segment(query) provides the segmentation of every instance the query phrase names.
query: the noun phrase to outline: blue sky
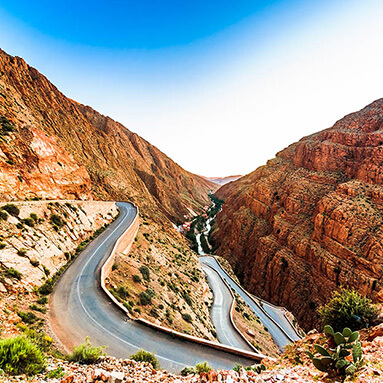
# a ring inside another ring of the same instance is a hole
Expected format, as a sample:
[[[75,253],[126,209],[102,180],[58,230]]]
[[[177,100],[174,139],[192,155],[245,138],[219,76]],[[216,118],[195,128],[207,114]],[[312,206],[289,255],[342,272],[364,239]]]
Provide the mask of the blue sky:
[[[345,114],[361,108],[382,95],[383,4],[379,1],[227,1],[71,1],[17,1],[1,0],[0,5],[0,47],[11,54],[20,56],[50,79],[65,94],[119,121],[157,146],[187,170],[209,176],[219,176],[248,173],[274,156],[276,152],[305,135],[328,127]]]

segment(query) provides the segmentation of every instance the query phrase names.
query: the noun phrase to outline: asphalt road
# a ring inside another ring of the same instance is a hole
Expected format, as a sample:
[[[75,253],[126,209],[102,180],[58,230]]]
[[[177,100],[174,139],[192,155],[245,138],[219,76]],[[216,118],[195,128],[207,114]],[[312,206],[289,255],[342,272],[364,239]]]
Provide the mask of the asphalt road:
[[[208,282],[214,294],[214,301],[211,310],[211,318],[216,330],[219,341],[223,344],[249,351],[254,351],[240,335],[233,325],[230,318],[230,314],[233,298],[230,290],[216,271],[205,264],[201,264],[204,272],[207,276]]]
[[[86,336],[90,336],[93,345],[107,345],[106,351],[109,355],[126,358],[139,349],[143,348],[156,354],[162,367],[174,372],[179,372],[185,365],[192,365],[205,360],[214,368],[230,368],[239,363],[246,365],[254,364],[253,360],[177,338],[153,329],[139,323],[127,319],[124,313],[112,304],[100,287],[100,271],[104,262],[108,257],[117,239],[133,221],[135,214],[135,208],[130,203],[117,203],[121,213],[118,219],[113,223],[98,237],[89,244],[61,277],[50,298],[50,312],[52,329],[65,346],[70,348],[83,342]]]
[[[294,340],[300,339],[300,337],[293,326],[288,322],[283,313],[283,310],[267,303],[263,301],[263,308],[258,302],[258,301],[237,284],[222,268],[214,257],[206,256],[200,258],[201,265],[207,265],[211,267],[225,279],[230,286],[248,305],[252,310],[260,319],[263,325],[267,327],[272,337],[279,348],[282,349]]]

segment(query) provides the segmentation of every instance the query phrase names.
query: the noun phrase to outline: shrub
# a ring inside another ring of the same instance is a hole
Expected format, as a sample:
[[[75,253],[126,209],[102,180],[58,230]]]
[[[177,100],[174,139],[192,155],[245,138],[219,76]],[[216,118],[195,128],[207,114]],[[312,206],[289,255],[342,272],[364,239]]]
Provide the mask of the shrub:
[[[187,313],[183,313],[182,315],[182,319],[186,321],[187,322],[192,323],[192,319],[191,315]]]
[[[183,368],[180,372],[181,376],[186,376],[192,374],[194,375],[196,372],[194,367],[187,366]]]
[[[332,343],[335,343],[336,347],[327,349],[317,344],[314,345],[315,350],[319,355],[315,356],[313,353],[307,352],[309,356],[312,360],[315,367],[320,371],[343,376],[349,375],[353,375],[360,366],[364,363],[361,344],[359,341],[359,332],[357,331],[352,332],[350,328],[344,328],[342,333],[338,332],[335,333],[331,326],[326,325],[324,329],[325,333],[332,339]],[[347,358],[351,355],[352,350],[352,361]]]
[[[0,250],[5,248],[6,246],[7,245],[3,242],[0,242]]]
[[[146,292],[141,292],[139,296],[140,299],[140,303],[143,305],[147,305],[151,303],[151,296]]]
[[[34,313],[30,312],[28,312],[18,311],[17,314],[22,320],[24,322],[28,324],[33,324],[38,318]]]
[[[36,213],[31,213],[30,216],[30,218],[34,220],[36,222],[38,222],[39,218],[38,220],[38,217]]]
[[[92,346],[89,337],[86,337],[85,342],[79,346],[74,348],[74,350],[72,354],[67,355],[67,360],[73,362],[77,362],[85,364],[93,364],[98,362],[101,356],[105,355],[103,351],[106,346],[100,347]]]
[[[202,363],[197,363],[195,366],[195,372],[199,374],[203,372],[207,373],[211,371],[211,367],[208,365],[206,361]]]
[[[54,279],[50,278],[48,278],[42,286],[40,286],[38,290],[39,294],[44,295],[48,295],[53,291],[54,281],[55,283]]]
[[[39,306],[35,304],[32,304],[28,307],[33,310],[38,311],[44,314],[47,312],[47,309],[44,307]]]
[[[340,292],[334,292],[329,302],[325,305],[320,307],[318,311],[323,324],[332,326],[335,331],[341,331],[344,327],[348,327],[353,330],[357,330],[366,327],[377,318],[378,312],[376,305],[372,304],[371,300],[362,296],[357,292],[351,289],[341,288]]]
[[[0,369],[4,370],[5,373],[12,375],[17,375],[21,374],[34,375],[45,369],[45,359],[40,349],[34,344],[22,336],[14,338],[9,338],[0,340]]]
[[[148,267],[144,265],[140,267],[139,271],[141,272],[143,279],[149,282],[150,280],[150,271]]]
[[[36,302],[41,305],[47,304],[48,300],[49,299],[45,296],[43,296],[39,298]]]
[[[32,266],[37,267],[38,267],[40,263],[39,262],[38,260],[34,259],[30,259],[30,262]]]
[[[22,276],[22,273],[15,269],[11,267],[12,268],[7,269],[6,274],[10,277],[17,278],[15,279],[21,280]]]
[[[20,212],[19,208],[14,204],[7,204],[3,206],[2,205],[1,209],[7,212],[11,215],[15,217],[19,217],[18,216]]]
[[[35,225],[35,220],[31,219],[33,218],[28,217],[21,220],[25,225],[26,225],[30,227],[34,227]]]
[[[50,379],[59,379],[63,377],[64,375],[64,371],[62,367],[60,365],[59,367],[53,370],[49,371],[46,373],[46,377]]]
[[[154,354],[143,349],[140,349],[140,350],[130,356],[130,360],[131,359],[138,362],[143,362],[150,363],[154,369],[159,369],[160,366],[158,361]]]
[[[2,220],[6,220],[8,219],[8,215],[6,211],[4,211],[0,210],[0,221]]]
[[[136,274],[132,276],[134,282],[138,283],[141,282],[141,277],[138,275]]]
[[[118,269],[119,267],[120,266],[116,263],[113,263],[112,267],[112,271],[114,271]]]
[[[59,215],[55,214],[52,214],[50,218],[50,223],[54,226],[58,226],[56,227],[61,228],[64,224],[63,220],[62,219]]]
[[[21,249],[18,249],[17,254],[20,256],[25,257],[27,253],[27,249],[23,248],[19,248]]]

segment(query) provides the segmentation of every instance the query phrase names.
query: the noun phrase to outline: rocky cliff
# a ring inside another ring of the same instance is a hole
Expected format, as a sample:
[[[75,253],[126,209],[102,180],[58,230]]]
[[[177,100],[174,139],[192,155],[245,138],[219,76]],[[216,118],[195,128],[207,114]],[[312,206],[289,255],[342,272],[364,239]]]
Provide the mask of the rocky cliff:
[[[216,185],[183,169],[155,147],[111,118],[103,116],[91,108],[80,104],[66,97],[37,70],[27,65],[22,58],[9,56],[0,49],[0,200],[11,200],[37,197],[46,198],[57,198],[131,200],[139,204],[144,212],[150,211],[151,215],[162,214],[175,221],[188,212],[187,208],[198,209],[208,201],[207,194],[211,189],[216,190]]]
[[[315,309],[327,299],[330,293],[340,285],[349,286],[374,299],[383,299],[383,227],[383,98],[364,108],[341,119],[332,127],[304,138],[278,153],[276,157],[250,174],[219,189],[217,196],[225,200],[222,213],[218,215],[213,236],[218,247],[218,253],[228,259],[247,289],[272,302],[289,308],[298,318],[302,326],[307,329],[318,324]]]

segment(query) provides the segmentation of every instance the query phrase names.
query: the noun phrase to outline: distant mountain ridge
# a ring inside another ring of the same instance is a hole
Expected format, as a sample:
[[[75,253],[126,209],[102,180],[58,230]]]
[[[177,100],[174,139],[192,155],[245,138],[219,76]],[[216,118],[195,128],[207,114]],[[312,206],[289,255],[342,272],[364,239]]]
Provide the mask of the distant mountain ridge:
[[[70,99],[64,95],[45,77],[19,57],[13,57],[0,50],[0,115],[2,126],[0,133],[0,199],[5,200],[32,198],[64,198],[118,200],[130,200],[136,202],[144,211],[149,211],[154,215],[164,215],[176,222],[190,209],[197,210],[208,202],[207,192],[218,189],[215,184],[199,176],[187,172],[154,146],[116,121],[102,115],[91,108]]]
[[[242,177],[242,175],[232,175],[234,176],[220,177],[203,177],[210,181],[218,185],[222,185],[220,186],[227,184],[227,183],[235,181]]]

